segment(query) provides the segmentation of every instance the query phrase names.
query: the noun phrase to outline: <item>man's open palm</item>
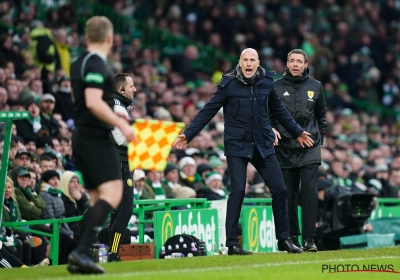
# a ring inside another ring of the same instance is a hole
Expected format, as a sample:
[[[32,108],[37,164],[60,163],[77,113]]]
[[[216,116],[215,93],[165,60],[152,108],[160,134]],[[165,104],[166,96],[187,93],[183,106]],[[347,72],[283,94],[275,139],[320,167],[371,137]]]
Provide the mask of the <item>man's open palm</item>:
[[[174,141],[173,147],[176,147],[178,149],[183,149],[186,144],[188,143],[185,135],[184,134],[180,134],[182,135],[179,135],[175,142]]]

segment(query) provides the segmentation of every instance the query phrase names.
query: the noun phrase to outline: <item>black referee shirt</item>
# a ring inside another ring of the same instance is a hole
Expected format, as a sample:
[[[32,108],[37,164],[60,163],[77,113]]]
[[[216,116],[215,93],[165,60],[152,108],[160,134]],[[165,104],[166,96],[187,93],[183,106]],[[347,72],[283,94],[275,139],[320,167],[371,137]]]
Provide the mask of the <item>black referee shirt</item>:
[[[94,52],[88,52],[86,51],[78,57],[78,59],[71,64],[71,83],[73,91],[74,103],[75,124],[78,128],[82,126],[89,127],[93,127],[102,129],[111,130],[113,127],[104,122],[99,119],[88,110],[86,106],[85,97],[84,93],[86,88],[97,88],[103,90],[103,95],[102,99],[112,108],[114,104],[113,94],[114,92],[114,82],[112,73],[105,61],[100,55]]]

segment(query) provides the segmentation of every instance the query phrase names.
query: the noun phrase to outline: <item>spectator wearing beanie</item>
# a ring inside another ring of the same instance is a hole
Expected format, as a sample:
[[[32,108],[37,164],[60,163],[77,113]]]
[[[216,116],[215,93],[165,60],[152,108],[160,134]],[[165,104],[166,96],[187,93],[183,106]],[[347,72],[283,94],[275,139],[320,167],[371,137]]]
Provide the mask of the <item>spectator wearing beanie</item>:
[[[206,176],[206,187],[202,188],[197,191],[197,197],[200,198],[207,198],[207,200],[219,200],[227,198],[225,192],[222,188],[222,177],[218,172],[212,171],[214,172],[209,172]]]
[[[28,136],[24,136],[23,139],[25,143],[25,146],[28,152],[32,153],[36,153],[36,137],[35,137],[32,135],[26,135]]]
[[[213,171],[218,172],[222,177],[225,171],[225,167],[223,162],[216,156],[211,156],[209,161],[209,165],[213,168]]]
[[[183,157],[179,162],[179,168],[180,170],[179,175],[179,179],[178,183],[183,186],[187,186],[195,190],[195,191],[204,187],[204,184],[200,175],[196,173],[196,163],[194,159],[190,157]]]
[[[179,185],[178,183],[179,177],[178,170],[177,166],[173,164],[168,162],[164,171],[164,178],[163,183],[167,185],[173,190],[175,187],[175,186]]]
[[[40,156],[44,153],[46,148],[52,146],[52,141],[50,137],[48,136],[41,136],[43,137],[38,137],[36,143],[36,153]]]
[[[202,163],[197,166],[197,172],[202,178],[204,184],[205,184],[206,176],[206,174],[214,170],[213,169],[209,164]]]
[[[40,186],[40,196],[42,196],[46,202],[46,208],[42,216],[45,219],[53,219],[63,217],[65,213],[64,206],[61,197],[62,192],[59,188],[60,176],[58,172],[54,170],[47,170],[42,174],[41,178],[42,182]]]
[[[212,171],[216,171],[217,172],[222,176],[223,184],[226,186],[230,185],[230,182],[229,175],[227,167],[224,163],[219,157],[215,156],[211,156],[209,162],[210,166],[212,167]]]
[[[61,197],[62,192],[59,188],[60,180],[60,176],[58,172],[54,170],[48,170],[42,174],[42,180],[40,196],[42,196],[46,203],[46,207],[43,212],[42,217],[44,219],[61,219],[65,218],[65,210],[64,203]],[[77,244],[77,240],[74,239],[74,235],[73,231],[69,228],[68,224],[65,223],[60,226],[59,255],[59,263],[64,265],[67,261],[67,257],[71,251],[75,248]]]

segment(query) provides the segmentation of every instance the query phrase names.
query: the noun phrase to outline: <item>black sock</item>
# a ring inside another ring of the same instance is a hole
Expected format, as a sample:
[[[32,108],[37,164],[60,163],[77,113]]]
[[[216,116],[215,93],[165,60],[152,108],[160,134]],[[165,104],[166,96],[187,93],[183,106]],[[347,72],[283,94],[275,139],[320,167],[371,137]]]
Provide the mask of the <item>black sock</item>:
[[[83,253],[90,255],[90,248],[98,232],[99,228],[104,222],[106,220],[108,213],[113,209],[106,201],[102,200],[98,200],[94,206],[90,208],[86,211],[82,220],[82,232],[80,237],[80,241],[77,247],[77,251]]]

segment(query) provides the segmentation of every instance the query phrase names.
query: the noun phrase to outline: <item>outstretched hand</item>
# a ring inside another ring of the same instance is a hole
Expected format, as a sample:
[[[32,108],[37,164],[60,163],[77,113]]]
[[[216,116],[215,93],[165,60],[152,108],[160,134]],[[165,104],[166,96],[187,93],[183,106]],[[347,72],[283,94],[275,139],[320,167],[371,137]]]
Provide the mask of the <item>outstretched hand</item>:
[[[303,149],[306,145],[308,147],[312,147],[314,143],[313,139],[308,136],[312,134],[311,133],[304,131],[296,140],[299,142]]]
[[[280,141],[277,139],[281,139],[281,136],[279,132],[274,128],[272,128],[272,129],[275,134],[275,139],[273,145],[276,146],[278,145],[278,141]]]
[[[175,147],[180,150],[184,148],[184,147],[188,142],[186,136],[184,134],[180,134],[176,140],[173,145],[173,147]]]

